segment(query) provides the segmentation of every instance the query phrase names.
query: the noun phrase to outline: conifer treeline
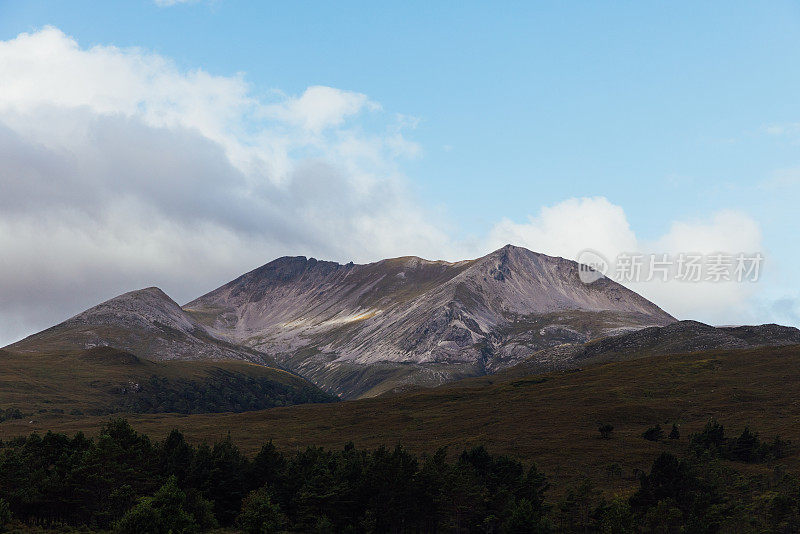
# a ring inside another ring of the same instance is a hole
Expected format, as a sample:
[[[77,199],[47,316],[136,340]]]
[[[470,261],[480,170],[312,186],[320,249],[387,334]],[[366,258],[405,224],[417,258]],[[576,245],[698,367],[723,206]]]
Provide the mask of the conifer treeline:
[[[219,525],[235,525],[252,532],[320,530],[334,532],[430,532],[438,530],[470,531],[479,528],[512,531],[530,531],[543,525],[546,478],[533,466],[526,470],[520,462],[505,456],[491,456],[483,447],[463,452],[456,462],[448,462],[444,449],[433,455],[419,457],[398,446],[394,449],[358,450],[349,445],[339,452],[312,447],[287,457],[268,442],[251,461],[228,439],[213,445],[190,446],[179,431],[173,431],[163,442],[153,443],[147,436],[136,433],[124,419],[108,423],[94,441],[79,433],[73,438],[53,433],[17,439],[5,444],[0,459],[0,496],[8,502],[15,519],[40,526],[77,525],[128,532],[191,532]]]
[[[109,422],[95,439],[51,433],[20,438],[0,445],[0,529],[11,521],[46,527],[76,526],[127,533],[189,533],[229,526],[248,533],[291,532],[497,532],[502,533],[559,532],[728,532],[800,532],[800,482],[776,464],[792,446],[778,438],[766,443],[748,429],[736,438],[726,438],[724,428],[714,421],[688,439],[686,454],[680,458],[665,452],[656,458],[649,472],[640,475],[638,491],[605,501],[586,479],[556,501],[547,502],[547,478],[534,466],[527,467],[510,457],[490,454],[482,447],[466,450],[450,462],[444,448],[432,455],[417,456],[400,447],[360,451],[350,444],[337,452],[313,447],[291,454],[281,453],[269,442],[250,460],[228,439],[212,445],[190,446],[178,430],[160,442],[154,442],[121,419]],[[774,462],[775,472],[769,476],[743,476],[734,467],[740,463]]]

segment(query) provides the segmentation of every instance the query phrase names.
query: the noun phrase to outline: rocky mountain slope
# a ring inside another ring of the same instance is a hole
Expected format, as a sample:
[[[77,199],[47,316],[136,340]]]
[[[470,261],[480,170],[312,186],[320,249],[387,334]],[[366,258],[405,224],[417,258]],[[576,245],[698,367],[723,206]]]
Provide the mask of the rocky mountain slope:
[[[563,345],[547,348],[536,352],[527,359],[508,370],[505,374],[519,376],[548,371],[572,369],[594,364],[633,359],[645,356],[657,356],[715,350],[728,350],[775,346],[800,345],[800,332],[797,328],[768,324],[758,326],[716,327],[694,321],[679,321],[663,327],[651,327],[621,335],[602,338],[582,344]]]
[[[432,386],[460,378],[494,373],[522,361],[536,351],[672,323],[676,320],[648,300],[604,277],[588,285],[579,280],[577,263],[509,245],[478,259],[451,263],[406,256],[363,265],[341,264],[302,257],[283,257],[260,267],[181,307],[156,287],[130,292],[98,305],[58,325],[9,346],[16,353],[87,349],[107,345],[150,360],[243,360],[280,367],[302,375],[324,389],[345,398],[376,395],[406,385]]]
[[[6,347],[13,352],[51,352],[109,346],[152,360],[168,360],[172,359],[195,360],[205,359],[218,360],[244,360],[265,364],[274,364],[273,360],[266,355],[248,348],[231,344],[212,336],[176,303],[158,288],[152,287],[126,293],[95,306],[59,324]]]
[[[281,258],[240,277],[184,306],[184,310],[214,336],[273,356],[281,365],[299,372],[327,390],[348,397],[376,394],[407,383],[434,385],[462,377],[491,373],[527,358],[533,351],[566,343],[582,343],[594,338],[675,322],[672,317],[652,303],[605,277],[587,285],[579,281],[576,262],[536,253],[510,245],[481,258],[454,263],[410,257],[397,258],[364,265],[341,264],[297,257]]]

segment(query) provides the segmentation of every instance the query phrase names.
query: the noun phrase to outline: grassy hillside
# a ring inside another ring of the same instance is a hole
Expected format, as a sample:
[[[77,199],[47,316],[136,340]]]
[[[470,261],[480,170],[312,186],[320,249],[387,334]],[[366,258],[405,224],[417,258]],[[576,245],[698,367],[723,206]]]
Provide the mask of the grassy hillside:
[[[142,413],[174,412],[183,413],[237,412],[310,402],[327,402],[334,399],[303,379],[283,370],[237,361],[149,361],[123,351],[105,347],[81,351],[61,351],[50,353],[16,353],[0,350],[0,408],[9,416],[23,415],[26,422],[50,415],[102,415],[119,412]]]
[[[551,478],[557,493],[587,474],[598,487],[610,493],[630,490],[636,483],[635,473],[648,468],[657,452],[667,450],[679,453],[685,450],[689,433],[699,430],[712,416],[724,423],[732,436],[749,424],[767,438],[779,434],[800,446],[800,346],[661,356],[608,364],[577,371],[555,373],[503,380],[490,377],[465,380],[448,386],[371,399],[328,404],[311,404],[236,414],[178,415],[134,415],[129,418],[136,428],[159,438],[176,426],[194,442],[223,439],[227,433],[250,454],[271,438],[279,449],[292,450],[311,444],[337,448],[352,440],[359,448],[401,443],[415,451],[432,451],[446,444],[454,454],[466,446],[485,445],[492,451],[535,462]],[[0,423],[0,436],[7,438],[35,430],[96,431],[108,417],[78,417],[47,412],[31,423],[24,419]],[[669,429],[673,421],[680,427],[681,439],[650,442],[640,436],[648,427],[657,423]],[[800,456],[796,448],[781,462],[794,471],[800,468]],[[600,422],[614,425],[610,439],[602,439],[598,430]],[[770,470],[764,466],[747,466],[753,470]]]

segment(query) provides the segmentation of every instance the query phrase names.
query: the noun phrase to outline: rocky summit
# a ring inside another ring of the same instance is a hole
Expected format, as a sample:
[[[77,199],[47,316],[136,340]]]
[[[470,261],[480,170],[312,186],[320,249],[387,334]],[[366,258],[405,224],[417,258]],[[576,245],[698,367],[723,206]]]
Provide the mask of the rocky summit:
[[[270,354],[281,364],[300,373],[330,391],[346,396],[373,395],[408,384],[433,385],[458,378],[495,372],[525,358],[538,349],[565,343],[582,343],[592,338],[675,322],[672,317],[652,303],[605,277],[587,286],[578,279],[577,263],[509,245],[478,259],[452,263],[407,256],[363,265],[331,263],[302,257],[281,258],[240,277],[184,306],[186,311],[216,337]]]

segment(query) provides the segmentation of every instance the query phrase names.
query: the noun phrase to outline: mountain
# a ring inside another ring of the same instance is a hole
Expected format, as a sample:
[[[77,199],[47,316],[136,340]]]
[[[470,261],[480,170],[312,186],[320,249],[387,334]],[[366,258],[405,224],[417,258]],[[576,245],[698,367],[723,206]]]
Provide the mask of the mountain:
[[[522,376],[537,372],[572,369],[592,364],[634,359],[645,356],[658,356],[716,350],[727,350],[795,345],[800,344],[800,332],[797,328],[768,324],[756,326],[724,327],[715,327],[695,321],[679,321],[663,327],[651,327],[620,335],[601,338],[583,344],[563,345],[540,350],[507,371],[506,375]]]
[[[394,258],[367,264],[342,264],[302,257],[280,257],[181,307],[156,287],[126,293],[85,311],[67,321],[6,347],[17,354],[81,350],[107,346],[150,360],[240,360],[280,367],[305,377],[328,392],[347,398],[376,395],[413,385],[433,386],[461,378],[495,373],[525,360],[534,352],[564,345],[579,345],[598,338],[674,323],[675,319],[649,301],[605,277],[586,285],[578,278],[578,263],[509,245],[483,257],[454,263],[410,257]]]
[[[588,285],[579,280],[577,263],[508,245],[482,258],[452,263],[405,256],[363,265],[337,263],[299,257],[284,257],[262,266],[183,306],[184,311],[214,337],[270,355],[285,367],[301,374],[327,390],[345,397],[372,396],[406,384],[434,385],[464,377],[492,373],[526,359],[533,351],[566,343],[582,343],[591,339],[675,322],[674,318],[639,295],[604,277]]]
[[[87,310],[60,324],[6,347],[0,355],[0,405],[17,407],[24,413],[53,410],[94,414],[120,412],[146,413],[174,412],[193,413],[248,410],[308,402],[328,402],[334,398],[300,376],[276,367],[274,360],[265,354],[215,338],[160,289],[152,287],[123,294]]]
[[[126,293],[95,306],[59,324],[6,347],[10,351],[22,353],[31,352],[54,352],[108,346],[128,352],[139,357],[154,360],[168,360],[172,359],[191,360],[209,359],[216,360],[243,360],[267,364],[275,364],[271,358],[250,348],[233,345],[211,335],[176,303],[156,286]]]

